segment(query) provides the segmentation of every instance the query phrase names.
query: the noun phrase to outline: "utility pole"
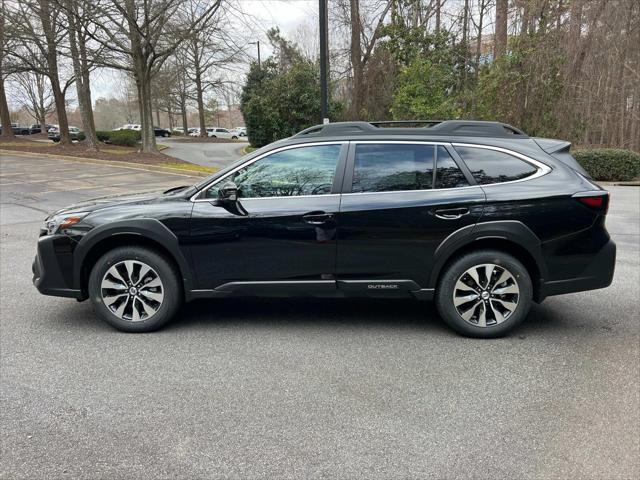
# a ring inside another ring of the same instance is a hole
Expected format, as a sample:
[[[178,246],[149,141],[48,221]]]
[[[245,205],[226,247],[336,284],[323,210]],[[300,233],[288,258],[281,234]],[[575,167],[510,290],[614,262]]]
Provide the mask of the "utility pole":
[[[261,71],[261,61],[260,42],[258,41],[254,42],[249,42],[249,44],[256,45],[257,47],[257,53],[258,69],[260,73]]]
[[[328,15],[327,0],[319,0],[319,9],[320,59],[320,72],[321,106],[321,119],[322,123],[329,123],[328,112],[328,26]]]

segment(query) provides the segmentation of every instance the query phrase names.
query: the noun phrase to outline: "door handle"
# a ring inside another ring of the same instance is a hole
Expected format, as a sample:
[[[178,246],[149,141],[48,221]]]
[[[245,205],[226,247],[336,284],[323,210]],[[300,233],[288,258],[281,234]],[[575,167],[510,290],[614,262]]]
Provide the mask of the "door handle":
[[[333,215],[331,213],[321,212],[311,212],[302,216],[303,221],[309,224],[314,225],[321,225],[325,223],[329,220],[333,219]]]
[[[470,213],[469,209],[465,207],[459,208],[443,209],[435,210],[435,216],[441,219],[449,220],[461,218],[461,217]]]

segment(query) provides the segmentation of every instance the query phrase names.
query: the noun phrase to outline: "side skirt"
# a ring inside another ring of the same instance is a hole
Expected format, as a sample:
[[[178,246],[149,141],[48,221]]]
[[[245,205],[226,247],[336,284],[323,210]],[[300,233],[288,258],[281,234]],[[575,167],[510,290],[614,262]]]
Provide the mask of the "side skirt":
[[[422,289],[413,280],[375,280],[350,280],[272,281],[257,281],[229,282],[212,289],[191,290],[187,292],[186,301],[201,298],[250,297],[319,297],[330,298],[353,297],[396,298],[415,298],[419,300],[433,300],[434,289]]]

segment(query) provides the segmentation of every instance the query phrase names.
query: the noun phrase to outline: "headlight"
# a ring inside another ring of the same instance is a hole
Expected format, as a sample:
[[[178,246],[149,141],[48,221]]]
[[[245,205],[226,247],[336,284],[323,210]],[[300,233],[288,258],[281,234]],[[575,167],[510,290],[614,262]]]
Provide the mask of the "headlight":
[[[46,219],[44,223],[44,228],[49,236],[58,233],[71,227],[82,220],[90,212],[76,212],[72,213],[54,215]]]

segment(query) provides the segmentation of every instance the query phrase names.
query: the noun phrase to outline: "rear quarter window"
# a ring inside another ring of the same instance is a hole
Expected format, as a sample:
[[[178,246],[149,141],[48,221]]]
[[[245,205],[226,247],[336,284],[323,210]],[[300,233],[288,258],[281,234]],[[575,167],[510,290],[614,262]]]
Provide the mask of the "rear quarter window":
[[[455,149],[462,158],[468,167],[476,181],[480,184],[487,184],[508,182],[523,179],[533,175],[538,171],[537,167],[510,154],[490,149],[474,147],[469,147],[455,146]]]

